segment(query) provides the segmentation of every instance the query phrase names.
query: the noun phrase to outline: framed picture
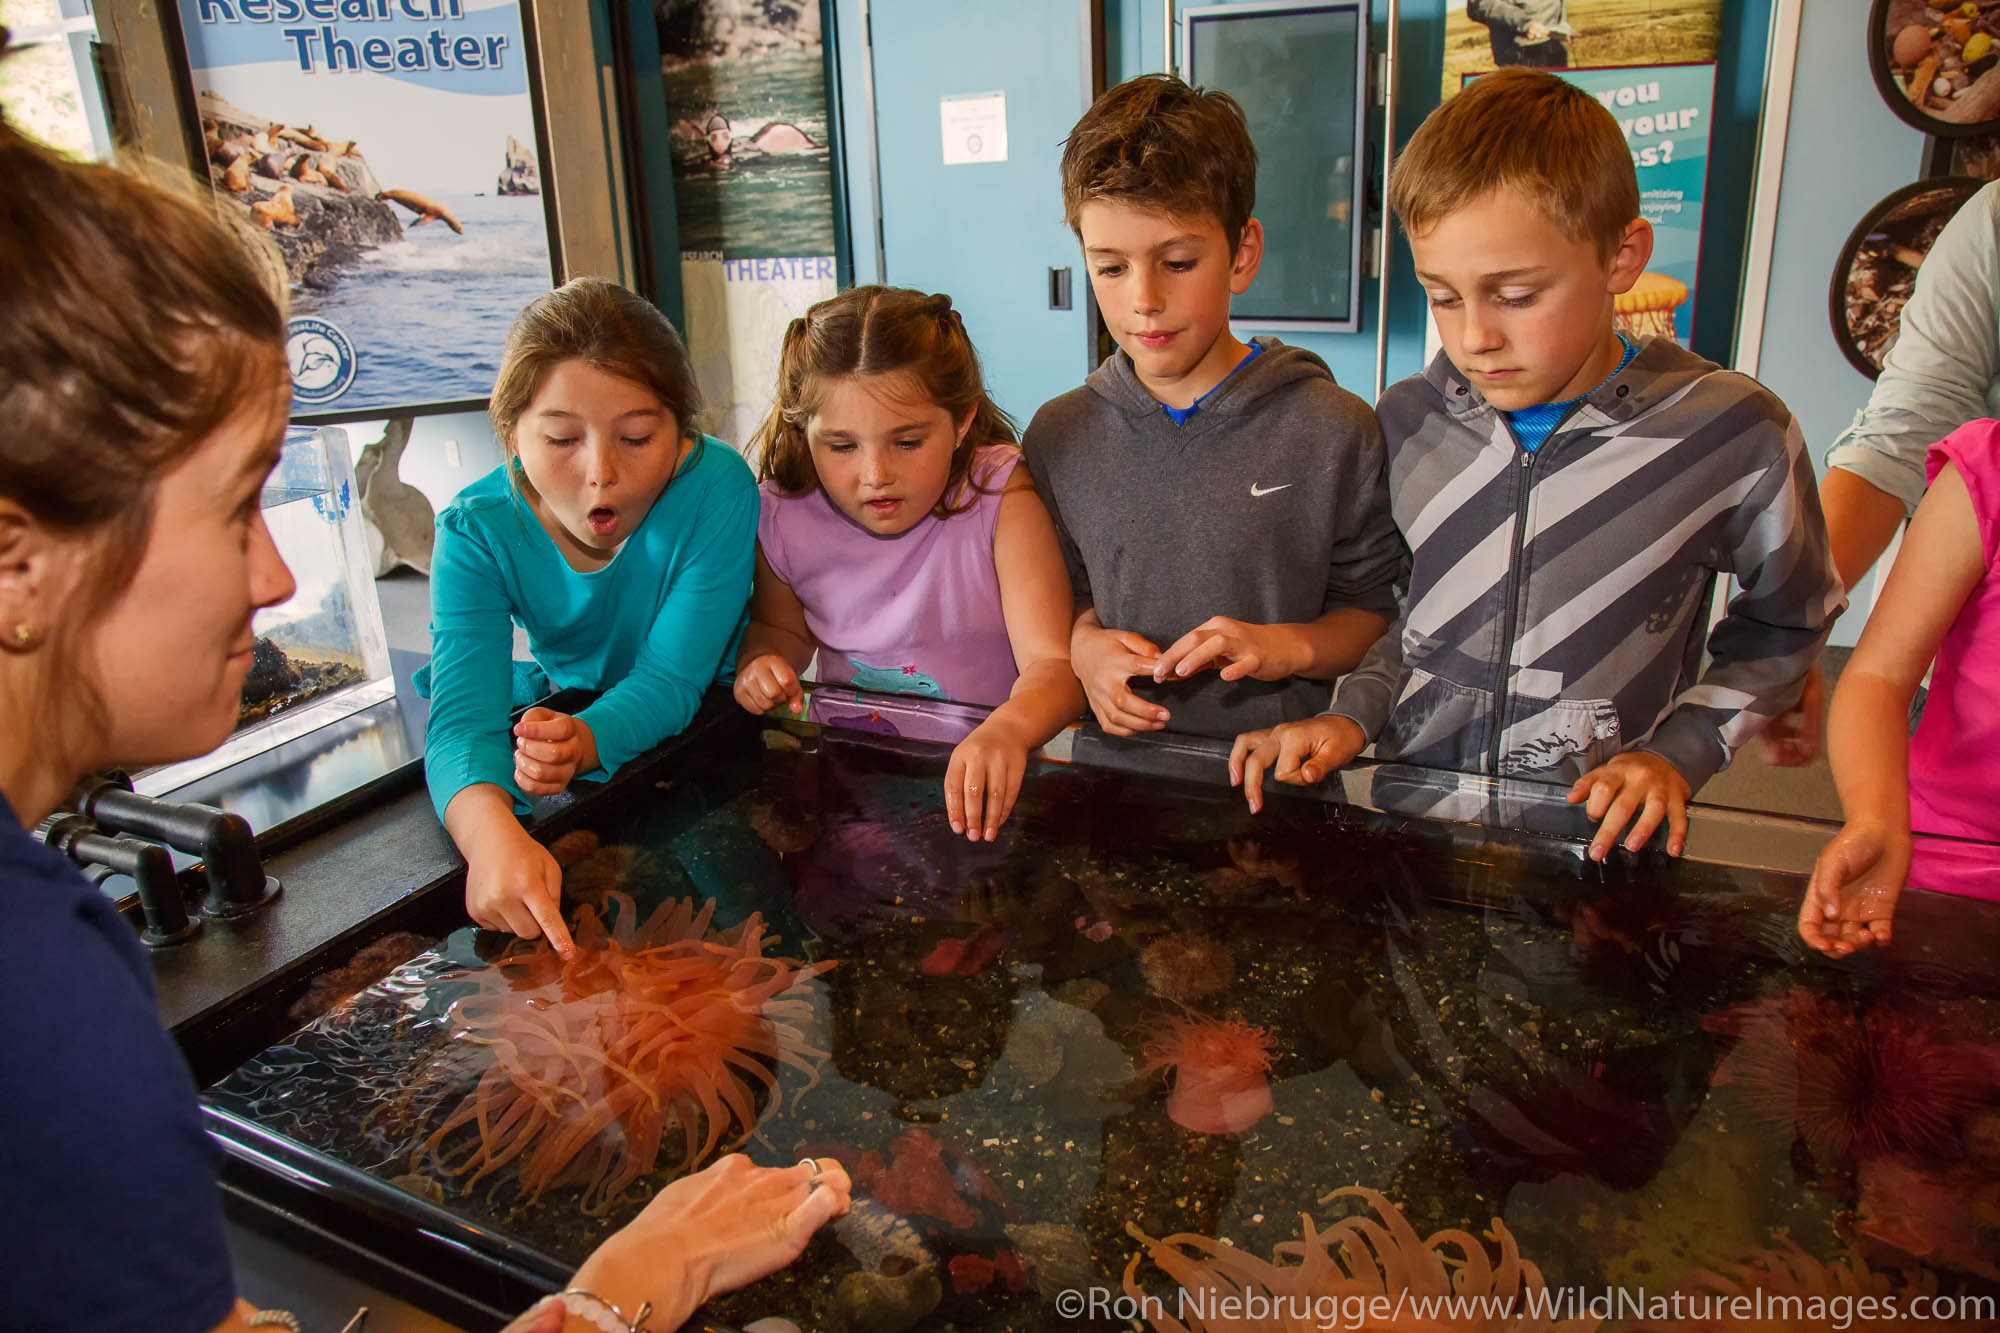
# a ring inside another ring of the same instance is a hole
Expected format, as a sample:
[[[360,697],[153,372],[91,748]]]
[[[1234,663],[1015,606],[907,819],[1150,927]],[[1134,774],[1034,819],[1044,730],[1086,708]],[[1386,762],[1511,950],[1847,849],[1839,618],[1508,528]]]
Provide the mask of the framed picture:
[[[1898,117],[1926,134],[1950,138],[2000,130],[2000,10],[1989,4],[1955,6],[1934,8],[1923,0],[1873,0],[1867,30],[1869,65],[1879,93]]]
[[[1185,8],[1182,12],[1180,71],[1194,85],[1227,92],[1242,105],[1260,160],[1255,215],[1262,225],[1265,249],[1259,274],[1247,292],[1232,303],[1231,323],[1261,330],[1351,332],[1360,330],[1364,188],[1365,106],[1368,84],[1368,8],[1361,0],[1275,0]]]
[[[680,251],[677,256],[685,313],[685,325],[711,432],[747,452],[775,397],[775,367],[789,322],[839,290],[843,259],[844,180],[832,46],[831,0],[759,7],[734,0],[676,0],[654,6]]]
[[[1687,347],[1692,339],[1709,171],[1712,126],[1715,122],[1715,65],[1707,64],[1551,69],[1551,73],[1591,94],[1613,113],[1630,148],[1640,196],[1640,214],[1654,229],[1653,251],[1647,271],[1614,300],[1614,325],[1635,339],[1663,335]],[[1467,75],[1467,85],[1480,75]]]
[[[1975,177],[1956,176],[1929,179],[1898,188],[1868,212],[1842,247],[1834,272],[1829,299],[1831,320],[1836,342],[1849,363],[1872,380],[1877,377],[1900,329],[1900,318],[1927,253],[1948,221],[1985,182]]]
[[[337,6],[312,0],[179,0],[177,11],[201,150],[220,209],[234,211],[272,238],[291,290],[288,350],[294,386],[293,420],[319,423],[482,409],[491,392],[507,330],[520,308],[552,287],[562,269],[552,199],[541,183],[547,142],[527,0],[413,0]]]
[[[1554,70],[1715,63],[1719,58],[1724,0],[1564,0],[1534,5],[1490,0],[1444,0],[1444,52],[1441,96],[1448,100],[1463,88],[1467,76],[1515,66]]]

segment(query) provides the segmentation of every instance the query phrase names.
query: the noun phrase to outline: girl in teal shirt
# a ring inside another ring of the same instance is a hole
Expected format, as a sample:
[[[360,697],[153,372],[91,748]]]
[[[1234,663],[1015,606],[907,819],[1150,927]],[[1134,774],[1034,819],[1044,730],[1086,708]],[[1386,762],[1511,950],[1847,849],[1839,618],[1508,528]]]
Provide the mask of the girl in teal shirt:
[[[575,777],[601,778],[684,727],[733,649],[750,589],[759,497],[749,468],[729,447],[691,429],[699,398],[685,348],[669,322],[644,299],[601,279],[578,279],[529,304],[511,329],[488,413],[508,461],[469,487],[440,515],[432,575],[432,628],[426,768],[433,804],[468,864],[466,904],[475,924],[531,938],[543,935],[566,957],[573,946],[560,914],[560,869],[515,817],[519,798],[560,793]],[[509,731],[510,710],[567,687],[603,692],[574,716],[535,706]],[[533,663],[512,662],[513,627],[525,628]]]

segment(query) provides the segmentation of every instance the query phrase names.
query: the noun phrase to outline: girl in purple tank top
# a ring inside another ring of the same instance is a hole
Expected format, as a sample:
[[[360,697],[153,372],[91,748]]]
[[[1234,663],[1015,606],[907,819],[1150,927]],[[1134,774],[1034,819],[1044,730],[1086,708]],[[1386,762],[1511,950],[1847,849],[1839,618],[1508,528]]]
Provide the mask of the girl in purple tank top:
[[[993,706],[990,716],[953,752],[944,788],[952,831],[991,842],[1016,801],[1028,755],[1083,710],[1083,695],[1068,661],[1071,591],[1052,522],[1020,463],[1012,424],[984,392],[976,353],[948,297],[869,285],[821,302],[790,324],[783,343],[776,404],[757,437],[762,495],[751,619],[739,652],[735,696],[751,712],[804,705],[798,674],[817,656],[818,681]]]

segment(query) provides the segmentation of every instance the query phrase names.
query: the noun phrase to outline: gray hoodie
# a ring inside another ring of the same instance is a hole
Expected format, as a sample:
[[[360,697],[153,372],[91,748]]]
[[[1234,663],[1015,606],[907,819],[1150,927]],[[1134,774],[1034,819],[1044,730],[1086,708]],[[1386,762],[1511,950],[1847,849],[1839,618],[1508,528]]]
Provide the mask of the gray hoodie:
[[[1415,551],[1402,620],[1342,683],[1333,711],[1356,721],[1385,760],[1569,782],[1625,749],[1661,755],[1697,790],[1750,738],[1793,703],[1844,602],[1799,425],[1781,401],[1751,378],[1724,370],[1663,338],[1649,338],[1629,364],[1579,402],[1532,455],[1522,450],[1505,419],[1441,352],[1426,372],[1391,387],[1380,399],[1396,518]],[[1703,637],[1715,582],[1733,576],[1741,583],[1724,617]]]
[[[1306,622],[1340,606],[1394,614],[1394,585],[1406,571],[1406,552],[1389,514],[1381,438],[1374,414],[1360,399],[1338,387],[1321,358],[1304,350],[1260,337],[1264,350],[1216,387],[1184,426],[1176,426],[1136,377],[1129,356],[1115,351],[1079,388],[1052,400],[1037,413],[1022,440],[1026,460],[1057,525],[1078,606],[1094,606],[1105,627],[1137,632],[1162,649],[1205,620],[1218,614],[1257,624]],[[1220,737],[1312,715],[1328,706],[1330,681],[1225,681],[1207,671],[1163,686],[1135,677],[1133,690],[1170,710],[1170,729]]]

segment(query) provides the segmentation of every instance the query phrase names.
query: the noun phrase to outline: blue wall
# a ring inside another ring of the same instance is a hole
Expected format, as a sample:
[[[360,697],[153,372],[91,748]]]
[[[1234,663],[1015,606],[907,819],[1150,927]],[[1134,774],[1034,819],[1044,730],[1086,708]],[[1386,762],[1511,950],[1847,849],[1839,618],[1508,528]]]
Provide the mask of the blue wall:
[[[1725,360],[1734,342],[1742,255],[1762,93],[1771,0],[1726,0],[1703,253],[1703,284],[1695,342],[1704,353]],[[856,282],[876,281],[863,77],[865,50],[860,39],[860,0],[835,0],[843,103],[851,137],[847,145],[848,201]],[[1396,143],[1405,141],[1439,100],[1446,0],[1407,0],[1401,5]],[[1177,0],[1105,0],[1105,53],[1108,84],[1164,68],[1164,7],[1172,2],[1177,16],[1183,7]],[[1422,369],[1426,314],[1407,248],[1398,234],[1392,245],[1388,378],[1391,382]],[[1375,369],[1377,282],[1364,284],[1363,331],[1355,334],[1284,334],[1280,337],[1321,354],[1343,384],[1366,397],[1371,395]],[[1387,43],[1386,0],[1372,0],[1376,51]],[[936,35],[941,60],[948,57],[947,19],[940,18]],[[1866,0],[1837,0],[1839,7],[1866,13]],[[1379,180],[1379,158],[1368,171],[1371,192]],[[1379,141],[1379,115],[1371,125],[1371,136]],[[1858,31],[1858,18],[1844,28]]]
[[[1873,383],[1849,365],[1833,340],[1828,291],[1839,253],[1853,227],[1884,195],[1920,176],[1924,138],[1897,119],[1875,93],[1868,70],[1863,36],[1868,0],[1808,4],[1800,35],[1781,182],[1775,244],[1757,377],[1784,400],[1799,420],[1817,467],[1823,474],[1825,451],[1866,402]],[[1836,624],[1831,643],[1844,647],[1856,643],[1880,587],[1882,567],[1850,594],[1850,612]]]
[[[1809,4],[1800,36],[1778,211],[1777,232],[1758,378],[1785,400],[1799,420],[1817,459],[1865,402],[1873,383],[1847,363],[1833,340],[1827,297],[1838,254],[1851,230],[1882,196],[1920,176],[1923,136],[1894,117],[1876,93],[1870,79],[1862,34],[1868,0],[1839,0],[1836,5]]]
[[[1401,7],[1396,142],[1403,143],[1438,102],[1444,40],[1444,0],[1410,0]],[[1105,0],[1107,86],[1144,73],[1165,69],[1164,6],[1171,0]],[[1325,360],[1342,386],[1372,400],[1376,363],[1378,280],[1364,282],[1362,332],[1348,334],[1280,333],[1282,341],[1312,350]],[[1387,381],[1392,382],[1422,369],[1427,313],[1407,249],[1398,236],[1391,255],[1391,309]],[[1387,45],[1386,3],[1374,0],[1371,50],[1382,51]],[[1366,171],[1371,198],[1378,190],[1380,175],[1380,157],[1372,157]],[[1370,113],[1370,141],[1380,140],[1380,108]],[[1260,331],[1248,324],[1236,328],[1247,336]],[[1178,16],[1185,5],[1174,3],[1178,44]]]

